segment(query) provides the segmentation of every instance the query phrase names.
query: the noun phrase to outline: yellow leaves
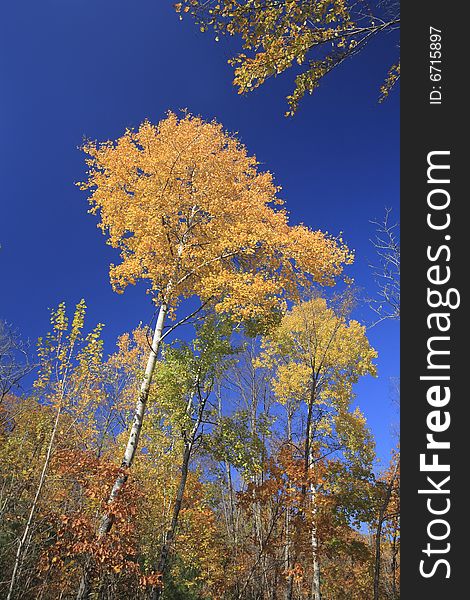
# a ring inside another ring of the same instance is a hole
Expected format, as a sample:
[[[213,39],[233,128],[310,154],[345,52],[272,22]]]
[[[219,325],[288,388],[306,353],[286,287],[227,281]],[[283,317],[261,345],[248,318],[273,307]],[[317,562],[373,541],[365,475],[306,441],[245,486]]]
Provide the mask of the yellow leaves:
[[[70,338],[71,343],[75,342],[80,334],[84,326],[84,321],[86,308],[85,300],[83,299],[77,304],[72,323]],[[61,305],[65,309],[65,305]]]
[[[346,317],[350,302],[348,296],[334,309],[329,307],[325,299],[317,296],[295,306],[284,316],[280,324],[263,341],[263,362],[275,370],[273,386],[277,398],[284,403],[290,399],[309,402],[312,386],[316,386],[317,402],[334,401],[338,406],[350,403],[352,385],[361,376],[367,374],[375,375],[376,368],[372,361],[377,357],[377,353],[370,345],[365,334],[365,327],[354,320],[347,321]]]
[[[279,364],[277,368],[275,379],[273,381],[273,390],[277,398],[281,403],[285,403],[290,399],[301,399],[305,398],[309,388],[309,383],[311,379],[311,374],[304,364],[292,362],[285,364]]]
[[[66,331],[68,327],[68,319],[66,315],[66,311],[65,302],[61,302],[55,311],[51,311],[51,317],[50,321],[53,328],[56,332],[62,331]]]
[[[70,366],[75,346],[83,341],[82,334],[82,330],[84,326],[84,319],[86,308],[85,301],[81,300],[76,306],[71,326],[69,331],[69,320],[66,313],[66,306],[64,302],[60,303],[57,309],[51,311],[51,319],[52,331],[44,338],[38,338],[39,374],[33,386],[45,389],[51,382],[51,378],[55,374],[56,378],[55,385],[59,385],[59,382],[63,380]]]
[[[147,280],[158,301],[164,301],[174,310],[182,298],[197,294],[204,300],[213,299],[219,311],[230,312],[240,319],[259,317],[282,305],[284,296],[295,294],[299,285],[306,286],[311,280],[330,285],[352,259],[351,253],[341,241],[302,226],[290,227],[281,201],[271,173],[259,171],[258,162],[234,136],[224,132],[221,125],[214,121],[209,123],[189,114],[178,117],[171,112],[156,127],[146,120],[137,131],[128,131],[114,143],[88,144],[84,147],[89,167],[88,180],[80,185],[81,189],[90,190],[91,211],[101,216],[100,228],[108,235],[108,243],[120,250],[121,263],[111,266],[110,274],[113,287],[118,291],[142,278]]]
[[[384,83],[380,89],[381,94],[378,102],[383,102],[388,96],[393,87],[395,86],[399,79],[400,75],[400,62],[392,65],[389,70],[386,79]]]
[[[58,308],[52,312],[51,320],[53,324],[52,331],[38,341],[38,374],[34,383],[34,387],[42,403],[56,407],[62,414],[62,418],[72,419],[85,425],[82,431],[87,442],[97,433],[94,429],[93,416],[105,399],[104,382],[106,375],[103,363],[103,342],[100,336],[104,325],[98,324],[92,331],[84,334],[86,305],[83,299],[77,305],[71,320],[68,319],[65,303],[61,303]],[[62,425],[58,431],[62,436]],[[64,429],[70,427],[69,423]]]
[[[353,254],[344,243],[341,238],[336,238],[318,231],[313,231],[303,225],[292,227],[289,241],[290,245],[289,249],[295,260],[296,267],[301,271],[312,274],[316,281],[324,285],[333,285],[335,278],[340,275],[345,265],[352,264],[354,258]]]
[[[325,75],[364,46],[373,31],[377,33],[388,27],[393,27],[393,20],[379,27],[369,10],[363,11],[360,4],[352,4],[345,0],[319,0],[314,2],[282,1],[268,4],[252,0],[237,3],[225,2],[220,3],[186,0],[175,6],[177,12],[182,13],[182,7],[193,16],[201,31],[205,32],[211,26],[217,34],[240,35],[244,50],[227,61],[235,68],[233,82],[240,94],[250,92],[266,82],[268,78],[282,74],[296,63],[304,68],[296,78],[294,92],[288,97],[289,109],[286,115],[291,116],[297,111],[300,100],[307,93],[312,93]],[[308,55],[314,56],[308,61]]]

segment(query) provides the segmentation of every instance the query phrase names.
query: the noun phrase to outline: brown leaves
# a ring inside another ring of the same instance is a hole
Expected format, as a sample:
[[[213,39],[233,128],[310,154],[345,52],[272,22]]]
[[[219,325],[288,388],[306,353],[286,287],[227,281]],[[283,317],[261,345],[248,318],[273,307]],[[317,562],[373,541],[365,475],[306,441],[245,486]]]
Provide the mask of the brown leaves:
[[[110,482],[114,481],[119,469],[107,460],[98,458],[91,453],[78,450],[63,450],[57,452],[54,458],[54,472],[68,492],[66,502],[62,505],[66,512],[58,513],[51,512],[49,517],[56,530],[56,542],[46,550],[41,565],[43,571],[62,568],[69,563],[80,565],[89,564],[90,572],[135,575],[141,573],[136,558],[136,525],[137,503],[141,495],[137,486],[131,479],[120,497],[113,505],[112,516],[116,526],[106,539],[99,539],[96,534],[100,516],[106,509],[106,502],[110,489]]]
[[[139,579],[139,583],[141,587],[145,588],[154,586],[159,587],[163,586],[162,573],[153,573],[148,575],[140,575]]]

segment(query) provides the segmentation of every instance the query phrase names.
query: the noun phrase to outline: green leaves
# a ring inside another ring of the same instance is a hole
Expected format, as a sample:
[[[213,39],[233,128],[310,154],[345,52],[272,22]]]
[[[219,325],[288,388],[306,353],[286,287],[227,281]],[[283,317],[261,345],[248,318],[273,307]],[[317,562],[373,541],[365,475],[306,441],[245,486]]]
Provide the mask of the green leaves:
[[[238,411],[231,415],[220,417],[210,436],[206,436],[205,443],[206,451],[216,460],[222,462],[226,461],[247,476],[256,474],[261,472],[262,458],[264,450],[264,446],[260,436],[257,432],[253,433],[250,428],[248,411]]]
[[[217,381],[230,364],[237,351],[230,341],[232,330],[229,322],[213,314],[207,314],[201,323],[197,324],[195,339],[191,342],[179,342],[162,347],[162,357],[157,366],[151,393],[151,402],[169,426],[177,426],[183,430],[190,429],[199,410],[205,410],[205,404]]]

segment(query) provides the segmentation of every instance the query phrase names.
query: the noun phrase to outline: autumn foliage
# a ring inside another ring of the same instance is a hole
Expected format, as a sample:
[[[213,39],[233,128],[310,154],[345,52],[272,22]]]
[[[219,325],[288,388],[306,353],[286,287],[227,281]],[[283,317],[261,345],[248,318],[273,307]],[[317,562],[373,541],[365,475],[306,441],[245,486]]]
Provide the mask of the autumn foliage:
[[[261,0],[185,0],[173,4],[181,19],[187,14],[193,18],[202,32],[213,31],[217,42],[224,36],[238,36],[243,42],[242,50],[228,60],[234,68],[234,84],[240,93],[250,92],[262,85],[270,78],[277,76],[290,69],[297,71],[293,92],[287,97],[288,106],[287,117],[295,114],[304,95],[315,92],[325,77],[344,62],[350,60],[360,52],[376,37],[399,29],[400,15],[398,3],[339,0],[283,0],[268,2]],[[399,79],[400,63],[384,65],[384,82],[380,89],[382,100],[386,98]]]
[[[157,302],[165,302],[174,309],[185,298],[196,295],[204,301],[214,299],[216,310],[228,312],[240,318],[251,318],[277,310],[286,293],[296,294],[298,283],[306,285],[311,280],[330,285],[353,256],[342,241],[302,225],[290,226],[271,173],[259,171],[258,162],[234,136],[225,132],[220,124],[206,122],[189,114],[179,118],[172,112],[156,126],[146,121],[135,131],[128,131],[115,142],[89,143],[83,148],[88,155],[89,177],[80,187],[90,191],[91,212],[101,214],[100,228],[108,235],[108,243],[120,250],[121,264],[111,266],[111,282],[118,291],[142,278],[149,281],[149,289],[155,294]]]
[[[141,324],[118,337],[113,351],[105,352],[102,324],[89,328],[83,299],[71,314],[64,302],[51,312],[50,332],[38,340],[35,372],[24,396],[5,393],[0,403],[0,539],[1,595],[10,600],[102,599],[297,600],[372,600],[378,589],[383,600],[396,600],[399,587],[399,464],[397,451],[388,469],[377,469],[374,441],[362,411],[355,405],[355,385],[364,377],[376,376],[376,354],[367,337],[366,328],[352,317],[354,293],[342,281],[344,292],[326,295],[324,289],[338,282],[353,256],[341,238],[290,223],[273,178],[233,135],[226,133],[220,124],[189,115],[168,114],[156,127],[147,121],[113,142],[86,144],[88,175],[82,185],[110,245],[119,251],[119,263],[110,267],[111,283],[117,292],[143,279],[158,311],[154,332]]]
[[[96,535],[118,467],[116,460],[145,350],[146,332],[141,328],[118,339],[117,350],[106,359],[99,353],[77,349],[78,361],[68,354],[69,386],[64,397],[51,458],[16,580],[26,598],[74,597],[85,568],[96,592],[107,597],[148,598],[157,588],[168,598],[267,598],[273,589],[296,598],[309,597],[312,579],[311,535],[315,530],[317,559],[321,567],[322,597],[336,599],[372,598],[375,558],[374,529],[382,521],[380,590],[383,598],[396,598],[399,582],[399,525],[397,457],[379,479],[372,471],[373,445],[361,413],[347,408],[348,387],[346,366],[366,373],[374,356],[359,326],[339,315],[317,296],[305,310],[315,310],[317,349],[325,360],[324,389],[317,402],[325,408],[317,423],[306,469],[303,421],[308,375],[301,376],[302,335],[306,335],[300,309],[292,311],[259,346],[258,356],[244,349],[249,340],[239,340],[236,351],[223,340],[230,328],[214,326],[210,318],[191,349],[178,341],[163,350],[158,378],[150,395],[148,419],[143,432],[143,446],[125,487],[111,508],[114,526],[104,539]],[[34,496],[58,410],[44,365],[35,389],[48,390],[48,404],[33,397],[22,399],[10,396],[1,404],[2,482],[3,523],[1,533],[5,543],[1,558],[5,570],[10,569],[15,541]],[[237,380],[242,387],[223,398],[224,415],[213,405],[205,410],[206,429],[198,430],[169,559],[164,575],[157,570],[158,557],[171,521],[181,477],[187,422],[182,402],[194,393],[190,379],[184,384],[184,369],[209,369],[205,390],[214,394],[214,376],[227,386]],[[249,393],[263,394],[271,388],[271,400],[250,413],[243,408],[243,398],[260,401]],[[64,306],[51,319],[60,338],[68,329]],[[84,314],[79,308],[80,321],[71,335],[97,345],[97,338],[81,334]],[[351,346],[349,362],[341,363],[350,335],[360,337]],[[297,399],[288,432],[282,414]],[[297,382],[283,368],[293,360],[300,378]],[[331,338],[326,355],[319,339],[330,339],[334,330],[338,336]],[[172,387],[171,377],[179,377],[178,387]],[[252,376],[256,387],[244,387]],[[286,387],[280,387],[280,377],[286,377]],[[104,398],[100,404],[90,401],[93,397]],[[294,347],[288,340],[298,336]]]

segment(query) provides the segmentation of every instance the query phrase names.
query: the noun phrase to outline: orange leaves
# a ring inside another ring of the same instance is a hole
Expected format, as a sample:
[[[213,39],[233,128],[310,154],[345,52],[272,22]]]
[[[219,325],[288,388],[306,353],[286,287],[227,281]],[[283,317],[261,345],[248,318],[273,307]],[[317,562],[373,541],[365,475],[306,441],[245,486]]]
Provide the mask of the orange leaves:
[[[270,458],[265,465],[265,474],[262,482],[258,483],[252,482],[248,483],[246,491],[238,493],[238,503],[245,509],[254,502],[268,504],[273,498],[277,498],[283,507],[298,508],[305,504],[306,490],[311,484],[318,485],[322,482],[327,468],[326,463],[319,461],[305,473],[305,463],[303,459],[295,455],[295,451],[292,445],[283,445],[277,455]]]
[[[70,562],[80,565],[90,560],[90,569],[96,573],[124,573],[128,576],[139,573],[139,566],[136,561],[136,504],[141,495],[133,481],[129,481],[123,493],[113,507],[113,518],[116,523],[116,529],[109,534],[106,540],[97,538],[98,517],[104,509],[110,485],[119,469],[114,465],[89,453],[78,450],[61,450],[56,452],[53,465],[55,474],[67,490],[67,501],[63,505],[64,512],[58,514],[52,510],[49,517],[56,530],[56,542],[45,551],[41,567],[44,571],[52,569],[64,568]],[[71,508],[71,500],[74,501],[75,508]]]
[[[276,207],[281,203],[271,173],[259,171],[257,161],[235,137],[223,131],[222,126],[187,114],[180,118],[170,112],[156,127],[146,120],[137,131],[128,131],[115,142],[90,143],[85,146],[89,168],[87,181],[80,184],[81,189],[90,191],[91,212],[101,215],[100,227],[108,236],[108,243],[120,250],[121,263],[111,267],[110,275],[114,289],[121,291],[139,279],[146,279],[159,300],[175,308],[182,298],[198,294],[202,300],[213,299],[217,310],[231,313],[242,319],[255,317],[268,313],[281,304],[284,296],[296,294],[298,285],[307,285],[311,280],[330,285],[352,259],[351,254],[341,241],[302,226],[290,227],[285,211]]]
[[[142,588],[150,587],[153,586],[162,587],[163,583],[162,578],[162,573],[154,573],[146,575],[139,575],[139,583]]]
[[[286,569],[284,573],[286,578],[293,577],[294,582],[298,583],[301,582],[304,577],[305,573],[305,571],[303,567],[300,563],[295,563],[295,565],[291,568]]]

